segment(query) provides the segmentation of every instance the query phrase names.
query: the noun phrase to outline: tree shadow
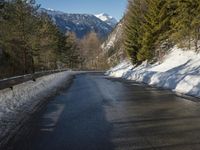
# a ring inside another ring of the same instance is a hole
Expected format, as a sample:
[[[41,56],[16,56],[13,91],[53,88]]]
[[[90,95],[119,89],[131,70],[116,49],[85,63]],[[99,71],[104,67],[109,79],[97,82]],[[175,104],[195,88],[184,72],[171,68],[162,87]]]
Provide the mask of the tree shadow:
[[[193,87],[190,91],[186,93],[186,95],[193,96],[199,98],[200,98],[200,83],[199,83],[194,87]],[[200,102],[200,101],[199,100],[199,102]]]

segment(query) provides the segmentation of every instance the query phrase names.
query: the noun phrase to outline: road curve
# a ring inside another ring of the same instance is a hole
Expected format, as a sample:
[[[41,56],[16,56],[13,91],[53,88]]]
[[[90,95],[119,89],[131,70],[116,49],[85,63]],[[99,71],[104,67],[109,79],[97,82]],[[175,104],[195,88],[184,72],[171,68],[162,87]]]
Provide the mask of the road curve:
[[[76,75],[70,88],[61,91],[56,97],[52,98],[43,111],[36,116],[29,124],[29,135],[20,134],[15,137],[20,137],[16,142],[8,146],[8,150],[138,150],[142,149],[155,150],[200,150],[200,103],[182,98],[178,97],[171,92],[143,86],[134,82],[117,79],[108,78],[100,74],[96,74],[88,73],[89,74]]]

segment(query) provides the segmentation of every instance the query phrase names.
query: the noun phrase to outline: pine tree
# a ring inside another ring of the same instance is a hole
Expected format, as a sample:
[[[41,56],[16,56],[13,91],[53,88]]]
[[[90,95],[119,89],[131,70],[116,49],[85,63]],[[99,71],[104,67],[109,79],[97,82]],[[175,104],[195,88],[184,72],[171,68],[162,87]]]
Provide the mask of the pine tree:
[[[171,22],[173,26],[173,32],[171,36],[172,39],[177,43],[181,43],[182,48],[183,47],[187,46],[190,49],[192,45],[191,44],[192,38],[193,40],[193,35],[197,29],[199,27],[195,27],[198,23],[197,19],[196,21],[194,20],[195,16],[198,16],[199,12],[198,13],[199,1],[195,0],[178,0],[176,1],[172,0],[169,2],[176,4],[175,15],[172,17]],[[186,46],[185,43],[188,43]],[[187,41],[189,42],[184,42]]]
[[[129,3],[126,15],[125,16],[123,33],[124,37],[124,43],[125,49],[128,55],[131,59],[133,63],[137,63],[138,61],[137,54],[138,52],[141,48],[141,39],[143,35],[143,29],[142,25],[144,21],[144,16],[146,12],[146,4],[144,0],[129,0]]]
[[[145,20],[143,24],[144,32],[143,38],[141,43],[142,47],[138,53],[137,57],[139,61],[150,60],[155,56],[155,51],[158,46],[165,40],[168,38],[167,33],[165,32],[169,31],[170,27],[170,17],[168,13],[168,10],[166,6],[166,0],[147,0],[147,4],[148,8],[147,7],[147,12],[145,15]]]
[[[4,16],[6,19],[3,20],[1,24],[2,32],[1,43],[5,53],[8,57],[12,66],[16,69],[13,71],[18,70],[18,66],[22,66],[23,68],[23,73],[27,73],[31,71],[33,71],[33,66],[32,51],[31,42],[30,40],[34,33],[34,24],[35,20],[34,11],[35,13],[34,1],[28,1],[14,0],[16,1],[6,2],[5,11],[6,12]]]
[[[52,22],[48,15],[44,13],[40,14],[38,14],[38,20],[36,33],[32,40],[33,50],[34,48],[33,54],[36,67],[38,71],[40,70],[55,69],[57,68],[57,64],[59,57],[59,45],[60,33],[57,28]]]
[[[37,12],[39,6],[35,4],[35,0],[12,0],[8,1],[0,1],[0,57],[1,61],[0,68],[4,67],[5,72],[10,75],[23,74],[44,70],[53,69],[69,66],[74,67],[78,66],[81,59],[79,53],[76,38],[71,38],[67,37],[62,33],[58,29],[54,24],[49,16],[45,13]],[[59,63],[62,63],[62,66],[59,66]]]
[[[195,45],[196,52],[199,48],[200,32],[200,1],[198,0],[129,0],[129,3],[127,11],[125,15],[124,24],[124,41],[125,49],[128,55],[131,59],[133,63],[135,63],[146,60],[150,60],[156,56],[159,48],[161,50],[161,45],[165,43],[169,45],[176,45],[190,48]]]

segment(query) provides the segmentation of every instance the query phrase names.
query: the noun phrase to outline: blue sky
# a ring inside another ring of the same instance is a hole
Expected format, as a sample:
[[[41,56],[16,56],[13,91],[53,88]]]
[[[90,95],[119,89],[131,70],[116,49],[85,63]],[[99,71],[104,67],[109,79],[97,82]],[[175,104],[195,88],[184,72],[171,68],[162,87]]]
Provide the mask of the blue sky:
[[[49,8],[57,10],[62,11],[69,13],[83,13],[94,14],[98,14],[103,12],[108,14],[114,17],[119,20],[120,20],[123,15],[125,10],[126,10],[127,0],[36,0],[38,4],[41,4],[41,7],[45,8]]]

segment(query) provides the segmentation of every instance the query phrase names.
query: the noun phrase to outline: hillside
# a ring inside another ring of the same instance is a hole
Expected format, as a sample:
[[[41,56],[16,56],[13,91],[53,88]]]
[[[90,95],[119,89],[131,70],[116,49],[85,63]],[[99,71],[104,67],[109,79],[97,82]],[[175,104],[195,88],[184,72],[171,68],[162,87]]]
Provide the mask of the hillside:
[[[108,37],[105,41],[101,46],[101,52],[98,57],[105,58],[108,65],[109,66],[113,66],[120,62],[121,61],[126,57],[123,46],[122,41],[122,25],[123,25],[122,21],[120,22],[119,22],[113,31]]]

